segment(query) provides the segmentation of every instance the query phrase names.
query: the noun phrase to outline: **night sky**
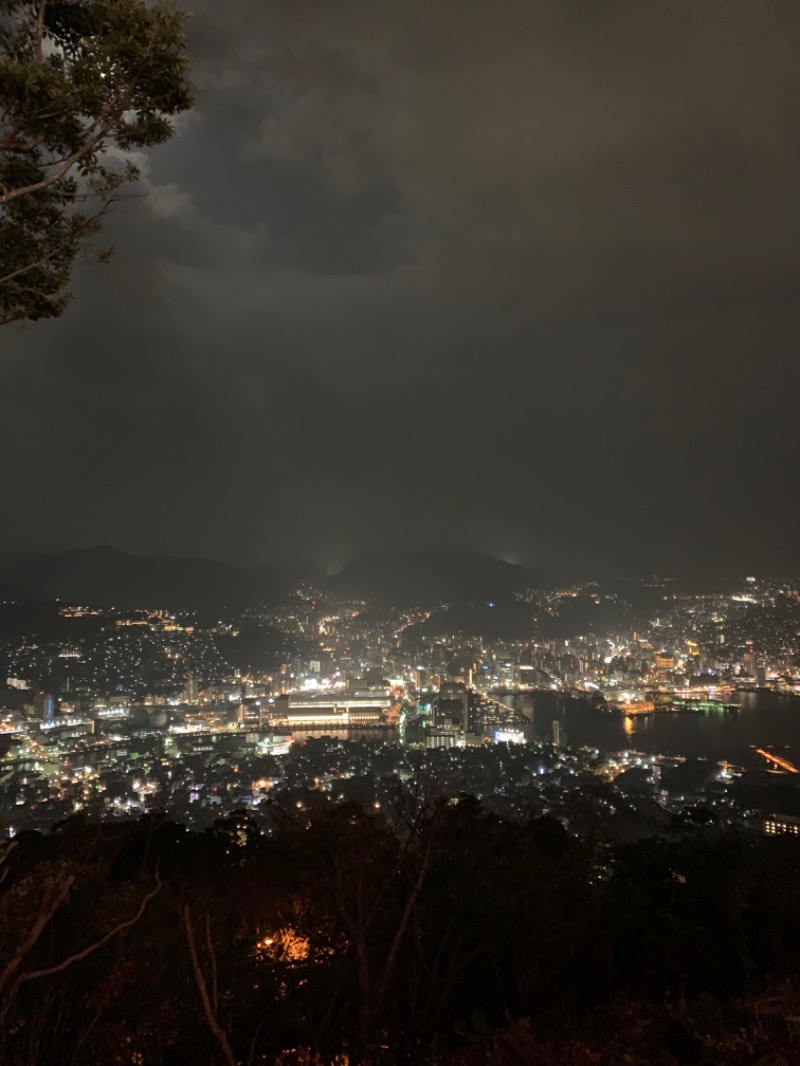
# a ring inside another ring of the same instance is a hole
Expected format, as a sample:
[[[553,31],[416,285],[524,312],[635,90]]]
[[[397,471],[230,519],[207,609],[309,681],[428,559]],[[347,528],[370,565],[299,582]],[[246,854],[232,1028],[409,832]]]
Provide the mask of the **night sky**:
[[[193,0],[189,32],[197,105],[170,143],[145,160],[147,196],[128,205],[106,231],[118,250],[110,266],[83,266],[66,317],[0,336],[0,470],[3,498],[0,549],[54,549],[107,542],[134,552],[200,553],[231,560],[305,559],[332,569],[361,552],[439,543],[466,546],[547,570],[800,572],[800,5],[797,0],[632,2],[483,0]]]

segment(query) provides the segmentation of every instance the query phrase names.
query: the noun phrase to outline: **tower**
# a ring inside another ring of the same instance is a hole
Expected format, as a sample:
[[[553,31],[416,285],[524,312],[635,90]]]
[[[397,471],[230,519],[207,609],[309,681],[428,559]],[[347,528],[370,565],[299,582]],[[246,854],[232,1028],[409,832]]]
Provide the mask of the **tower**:
[[[40,691],[34,696],[34,707],[36,716],[44,723],[51,724],[53,720],[55,711],[55,701],[53,695]]]
[[[567,744],[567,740],[564,719],[564,711],[563,702],[559,699],[557,705],[556,717],[552,721],[551,725],[552,733],[552,743],[555,748],[564,748]]]

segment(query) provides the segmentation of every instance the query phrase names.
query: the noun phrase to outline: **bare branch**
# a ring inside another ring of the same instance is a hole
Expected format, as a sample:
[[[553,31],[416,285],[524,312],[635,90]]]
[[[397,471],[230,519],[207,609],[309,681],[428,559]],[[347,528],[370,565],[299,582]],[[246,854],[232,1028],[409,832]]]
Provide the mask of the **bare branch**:
[[[53,975],[62,972],[74,964],[87,958],[99,950],[115,937],[138,922],[149,904],[161,892],[162,882],[157,873],[155,887],[144,896],[135,914],[130,918],[119,923],[101,938],[82,950],[70,956],[53,966],[23,973],[19,979],[20,983]]]
[[[0,848],[0,865],[3,865],[7,861],[10,854],[17,847],[17,841],[12,839],[5,842]],[[0,884],[2,881],[8,873],[8,868],[6,866],[0,879]]]
[[[391,979],[397,958],[405,937],[407,929],[421,891],[429,871],[434,843],[438,836],[438,831],[441,824],[441,811],[435,811],[415,882],[408,896],[387,957],[377,988],[376,1001],[381,1002]]]
[[[36,58],[39,63],[43,63],[43,48],[44,26],[45,12],[48,0],[39,0],[39,4],[36,21],[36,36],[34,46]]]
[[[71,875],[65,879],[55,892],[49,894],[49,898],[43,901],[35,922],[0,976],[0,991],[4,990],[14,977],[27,955],[32,951],[49,922],[65,901],[75,883],[75,876]]]
[[[181,916],[195,980],[201,1001],[205,1018],[210,1030],[217,1042],[223,1057],[228,1066],[237,1066],[236,1059],[227,1037],[219,1022],[210,998],[207,984],[200,964],[189,905],[183,907]]]
[[[206,946],[211,966],[211,1001],[215,1016],[218,1012],[218,990],[216,953],[214,949],[211,937],[210,917],[207,913],[205,920]]]

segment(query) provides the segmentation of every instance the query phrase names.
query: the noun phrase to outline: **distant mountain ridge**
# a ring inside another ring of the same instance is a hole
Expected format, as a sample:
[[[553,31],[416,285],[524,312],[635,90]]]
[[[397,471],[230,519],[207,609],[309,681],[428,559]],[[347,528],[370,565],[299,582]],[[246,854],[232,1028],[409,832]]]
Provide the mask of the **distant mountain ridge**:
[[[25,594],[18,589],[0,580],[0,604],[11,603],[19,603],[29,600],[31,597]]]
[[[483,602],[508,598],[514,590],[538,584],[540,578],[533,571],[471,551],[443,548],[376,554],[349,562],[338,575],[322,580],[312,567],[265,565],[237,566],[202,557],[180,557],[157,555],[135,555],[105,545],[55,553],[19,552],[0,554],[0,598],[17,599],[39,598],[130,609],[147,608],[206,611],[225,608],[240,609],[260,603],[283,601],[304,577],[333,595],[372,600],[394,607],[419,604]]]
[[[73,550],[51,554],[19,552],[0,555],[0,579],[27,595],[130,609],[143,607],[182,610],[204,610],[225,607],[239,608],[265,600],[282,598],[287,591],[277,572],[266,568],[253,568],[249,571],[203,557],[178,557],[155,555],[134,555],[106,545],[93,548]]]
[[[429,604],[436,602],[481,602],[507,598],[516,590],[541,585],[541,575],[527,568],[465,549],[434,547],[426,549],[369,555],[350,562],[330,580],[330,588],[341,595],[372,599],[395,605]]]

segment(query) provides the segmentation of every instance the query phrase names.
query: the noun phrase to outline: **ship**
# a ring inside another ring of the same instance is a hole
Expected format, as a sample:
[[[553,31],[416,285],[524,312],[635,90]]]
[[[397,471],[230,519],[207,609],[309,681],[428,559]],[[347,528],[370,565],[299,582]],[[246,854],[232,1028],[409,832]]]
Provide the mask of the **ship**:
[[[672,706],[675,711],[689,711],[699,713],[715,712],[720,713],[734,713],[740,710],[740,704],[712,698],[679,698],[674,700]]]

